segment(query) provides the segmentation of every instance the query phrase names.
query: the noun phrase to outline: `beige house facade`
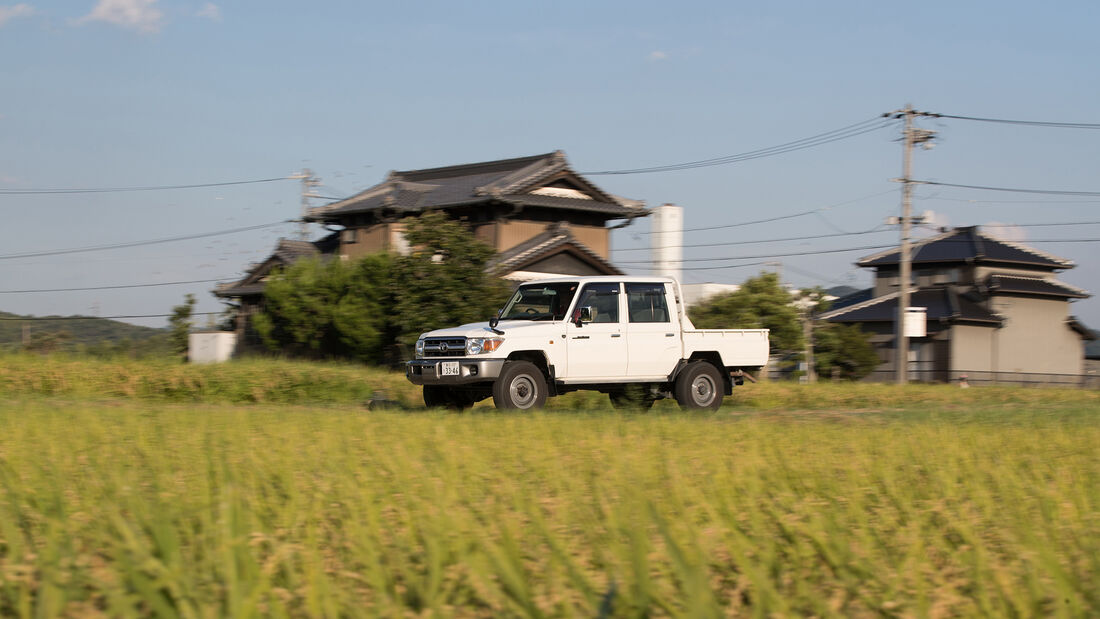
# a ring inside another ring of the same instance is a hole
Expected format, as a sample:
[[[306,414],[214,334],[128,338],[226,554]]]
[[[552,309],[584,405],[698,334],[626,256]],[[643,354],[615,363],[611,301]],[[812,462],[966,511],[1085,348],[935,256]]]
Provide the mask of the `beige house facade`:
[[[1086,380],[1085,345],[1094,335],[1071,315],[1072,301],[1089,297],[1089,293],[1058,280],[1057,273],[1075,267],[1073,262],[1024,245],[999,239],[972,227],[958,228],[916,243],[912,248],[913,278],[910,282],[911,306],[924,308],[927,317],[925,337],[911,338],[907,372],[911,380],[933,382],[959,381],[964,375],[970,384],[1083,384]],[[861,259],[857,264],[877,271],[873,287],[839,300],[822,318],[831,322],[858,324],[870,335],[882,362],[870,380],[889,380],[895,376],[896,317],[899,292],[899,250],[890,250]]]
[[[347,198],[308,211],[305,220],[325,225],[333,233],[316,242],[280,240],[272,256],[251,268],[241,280],[219,286],[213,293],[237,308],[237,339],[244,348],[258,345],[258,338],[251,328],[249,317],[262,308],[264,283],[275,271],[303,258],[352,259],[382,251],[402,254],[410,250],[404,234],[406,218],[437,210],[467,225],[476,238],[496,249],[497,255],[489,266],[497,274],[514,282],[559,275],[619,275],[623,273],[610,262],[610,231],[649,214],[643,202],[612,196],[573,170],[561,150],[546,154],[435,168],[390,172],[383,182]]]

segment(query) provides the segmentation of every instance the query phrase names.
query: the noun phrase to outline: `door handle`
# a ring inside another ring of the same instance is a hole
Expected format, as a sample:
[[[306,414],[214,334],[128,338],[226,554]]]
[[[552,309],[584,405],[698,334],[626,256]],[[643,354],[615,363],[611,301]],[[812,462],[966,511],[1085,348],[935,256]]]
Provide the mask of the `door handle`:
[[[585,335],[583,336],[575,336],[571,339],[590,339],[589,336]]]
[[[675,337],[675,333],[667,333],[666,332],[665,337]]]
[[[617,333],[612,333],[611,336],[613,338],[617,338],[621,337],[621,334]]]

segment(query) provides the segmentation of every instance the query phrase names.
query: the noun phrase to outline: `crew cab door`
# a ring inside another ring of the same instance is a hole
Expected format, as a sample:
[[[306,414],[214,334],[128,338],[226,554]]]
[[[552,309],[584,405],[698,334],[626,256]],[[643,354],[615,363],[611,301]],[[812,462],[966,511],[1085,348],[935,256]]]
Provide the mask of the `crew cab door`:
[[[566,325],[567,361],[567,371],[564,379],[568,381],[578,380],[595,382],[600,379],[620,378],[626,375],[628,360],[627,340],[623,327],[621,304],[622,285],[618,283],[591,283],[585,285],[579,293],[570,320]],[[590,308],[591,322],[575,323],[581,312],[581,308]]]
[[[626,311],[626,336],[628,340],[628,377],[666,377],[674,370],[682,355],[682,348],[679,322],[674,320],[674,298],[670,299],[664,283],[625,283]]]

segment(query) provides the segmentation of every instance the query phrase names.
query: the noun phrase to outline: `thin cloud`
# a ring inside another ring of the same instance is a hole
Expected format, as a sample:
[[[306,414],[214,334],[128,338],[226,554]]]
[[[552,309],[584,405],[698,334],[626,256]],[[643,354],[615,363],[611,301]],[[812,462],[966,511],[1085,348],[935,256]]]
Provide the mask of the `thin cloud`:
[[[7,22],[20,17],[27,17],[35,14],[35,9],[29,4],[22,3],[10,6],[0,6],[0,27],[4,26]]]
[[[667,59],[668,55],[666,52],[659,50],[655,50],[650,53],[648,57],[650,61],[661,61]]]
[[[222,18],[220,8],[213,3],[207,2],[196,12],[195,16],[197,17],[209,19],[212,21],[220,22]]]
[[[84,23],[94,21],[100,21],[144,33],[154,33],[159,31],[163,23],[163,14],[156,6],[157,0],[100,0],[89,14],[80,19],[77,23]]]

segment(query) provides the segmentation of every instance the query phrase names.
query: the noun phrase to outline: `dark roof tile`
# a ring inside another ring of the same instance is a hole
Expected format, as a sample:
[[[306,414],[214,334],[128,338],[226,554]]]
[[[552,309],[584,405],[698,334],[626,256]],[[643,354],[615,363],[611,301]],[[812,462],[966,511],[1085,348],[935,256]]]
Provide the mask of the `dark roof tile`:
[[[957,289],[950,287],[917,290],[911,293],[910,300],[910,307],[925,307],[928,320],[940,320],[1000,324],[1001,319],[978,304],[958,294]],[[893,293],[846,307],[827,312],[821,317],[831,322],[895,322],[898,305],[898,293]]]
[[[912,264],[933,263],[994,263],[1035,266],[1053,270],[1074,267],[1073,262],[1018,243],[1002,240],[979,231],[977,227],[963,227],[913,244],[911,250]],[[900,249],[891,249],[860,259],[857,264],[863,267],[894,266],[899,263]]]
[[[1068,298],[1087,298],[1091,295],[1087,292],[1059,281],[1037,278],[1002,275],[991,275],[986,282],[991,293],[1019,294]]]
[[[429,169],[391,172],[385,181],[349,198],[324,206],[310,209],[306,219],[317,221],[330,221],[347,214],[365,212],[387,207],[412,211],[436,208],[446,208],[503,199],[513,203],[534,205],[558,209],[596,212],[615,218],[643,215],[647,212],[634,201],[611,196],[574,172],[569,166],[563,153],[559,151],[542,155]],[[529,194],[525,192],[539,183],[565,175],[595,199],[586,200]]]

